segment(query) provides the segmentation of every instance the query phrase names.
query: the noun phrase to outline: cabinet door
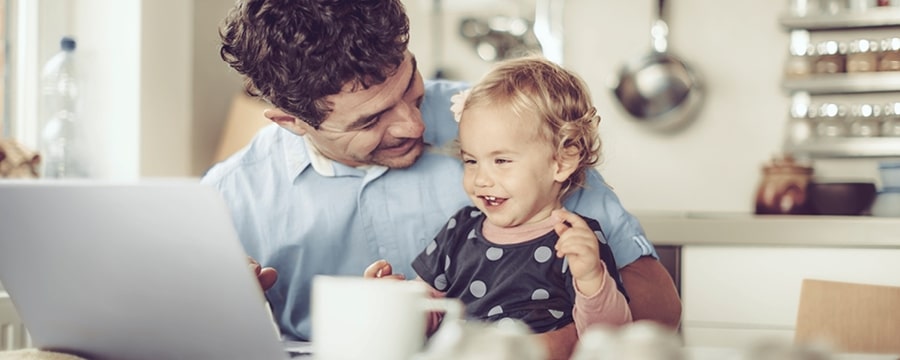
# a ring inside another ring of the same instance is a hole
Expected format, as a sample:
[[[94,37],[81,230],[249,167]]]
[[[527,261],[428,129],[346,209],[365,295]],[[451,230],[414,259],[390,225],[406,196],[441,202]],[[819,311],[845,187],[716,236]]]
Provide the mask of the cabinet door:
[[[791,247],[754,247],[686,246],[682,250],[682,298],[684,306],[683,327],[685,341],[691,346],[745,346],[766,338],[775,338],[792,341],[802,280],[808,278],[860,283],[900,286],[900,249],[809,248]]]

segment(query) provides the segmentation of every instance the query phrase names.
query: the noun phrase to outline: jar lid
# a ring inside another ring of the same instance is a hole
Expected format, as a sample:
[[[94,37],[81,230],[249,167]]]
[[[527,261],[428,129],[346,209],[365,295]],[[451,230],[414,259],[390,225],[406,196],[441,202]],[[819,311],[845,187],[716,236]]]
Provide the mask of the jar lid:
[[[885,51],[900,51],[900,37],[891,37],[893,38],[888,38],[881,41],[881,49]]]
[[[851,109],[850,114],[852,117],[861,118],[876,118],[881,116],[881,107],[875,105],[869,104],[855,104]]]
[[[818,43],[816,47],[816,53],[819,55],[833,55],[842,54],[846,53],[846,45],[837,41],[830,40]]]
[[[814,44],[808,44],[802,45],[790,46],[789,51],[790,55],[795,56],[814,56],[816,53],[816,48]]]
[[[876,52],[879,50],[879,46],[878,42],[874,40],[864,39],[857,39],[850,42],[848,53],[859,53]]]
[[[884,108],[883,112],[885,116],[900,115],[900,102],[893,102],[885,105]]]
[[[818,107],[816,113],[816,117],[821,118],[841,118],[846,116],[846,107],[835,103],[825,103]]]
[[[786,154],[781,156],[774,156],[768,164],[764,165],[762,169],[764,173],[782,173],[789,172],[794,173],[811,174],[813,170],[812,166],[802,161],[799,161],[789,154]]]

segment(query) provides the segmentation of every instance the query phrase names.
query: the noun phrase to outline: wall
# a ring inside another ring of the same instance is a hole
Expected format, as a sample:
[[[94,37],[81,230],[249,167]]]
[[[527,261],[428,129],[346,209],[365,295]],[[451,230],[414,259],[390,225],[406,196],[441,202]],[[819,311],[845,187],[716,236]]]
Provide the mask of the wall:
[[[711,0],[681,0],[669,3],[670,47],[706,77],[707,100],[697,121],[683,132],[672,136],[650,132],[633,122],[618,108],[606,87],[610,78],[624,62],[642,55],[649,50],[648,33],[656,2],[602,2],[587,0],[568,0],[565,5],[566,32],[565,65],[580,73],[590,83],[601,117],[605,156],[602,172],[630,210],[750,211],[761,166],[779,150],[788,104],[787,94],[780,89],[781,69],[789,38],[777,22],[786,4],[782,1],[746,2],[723,2]],[[130,75],[124,71],[107,75],[111,86],[138,87],[139,100],[109,91],[105,119],[119,128],[106,130],[125,148],[125,155],[108,154],[126,169],[139,152],[140,175],[198,176],[210,165],[231,97],[240,90],[240,78],[219,59],[217,27],[233,0],[198,0],[183,2],[170,0],[154,5],[144,1],[145,13],[128,18],[118,20],[123,31],[139,24],[145,46],[131,54],[121,49],[137,37],[109,34],[100,37],[118,62],[103,58],[98,66],[119,67],[122,60],[143,71],[140,79],[128,84],[122,84]],[[497,0],[487,3],[471,0],[444,3],[447,13],[444,22],[444,66],[449,74],[473,81],[489,68],[457,35],[457,18],[469,14],[481,15],[499,12],[531,17],[530,1]],[[423,74],[430,78],[437,66],[430,24],[431,0],[405,0],[411,17],[411,49],[418,55]],[[874,164],[854,162],[852,173],[865,175],[874,172]],[[142,119],[140,132],[121,124],[122,117]],[[140,115],[128,111],[132,105],[142,109]],[[132,144],[144,142],[139,151]],[[183,39],[178,34],[194,34]],[[147,107],[159,108],[151,114]]]
[[[89,129],[95,162],[95,174],[102,177],[115,178],[134,178],[139,175],[141,167],[140,157],[141,151],[141,55],[141,3],[132,1],[114,2],[99,0],[79,0],[68,3],[72,12],[72,25],[65,31],[78,41],[77,58],[83,109],[81,120]],[[58,36],[52,42],[58,45]],[[43,33],[42,40],[48,41]]]
[[[602,118],[601,128],[605,161],[599,168],[629,209],[721,211],[750,211],[760,166],[778,151],[789,98],[780,88],[781,67],[789,39],[776,20],[786,6],[782,1],[740,2],[705,0],[681,0],[667,4],[670,33],[670,49],[705,77],[706,101],[697,121],[678,135],[670,135],[651,132],[632,121],[619,108],[607,86],[622,64],[649,52],[649,28],[655,13],[656,1],[606,2],[586,0],[568,0],[565,4],[565,65],[582,75],[592,88],[595,101]],[[485,66],[460,39],[453,28],[446,30],[450,59],[464,59],[449,66],[457,74],[476,67],[481,72]],[[418,53],[428,53],[428,48],[415,38],[423,38],[421,24],[415,21],[412,48]],[[429,5],[422,1],[407,1],[408,6],[419,14],[428,14]],[[459,16],[486,13],[475,9],[461,9],[447,9]],[[463,74],[470,80],[476,80],[478,75]]]
[[[194,0],[193,44],[193,84],[195,84],[193,91],[193,108],[192,163],[191,174],[198,175],[204,173],[212,163],[232,97],[241,91],[242,85],[241,77],[226,64],[219,56],[219,44],[218,27],[234,3],[230,0]]]

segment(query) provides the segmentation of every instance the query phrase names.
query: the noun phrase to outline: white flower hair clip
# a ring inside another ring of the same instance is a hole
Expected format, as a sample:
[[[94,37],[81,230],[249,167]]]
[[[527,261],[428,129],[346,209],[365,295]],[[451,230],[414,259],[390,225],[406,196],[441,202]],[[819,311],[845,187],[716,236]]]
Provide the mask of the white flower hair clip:
[[[450,109],[453,113],[455,121],[458,123],[461,119],[461,115],[468,97],[471,89],[466,89],[456,94],[451,97],[451,105]]]

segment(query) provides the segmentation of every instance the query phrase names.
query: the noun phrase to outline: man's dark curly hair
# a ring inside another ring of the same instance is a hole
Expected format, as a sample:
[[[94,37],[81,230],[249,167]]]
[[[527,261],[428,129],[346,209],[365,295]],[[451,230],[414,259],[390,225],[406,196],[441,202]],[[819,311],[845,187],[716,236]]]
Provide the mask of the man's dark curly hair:
[[[245,76],[245,91],[252,96],[259,96],[281,109],[317,128],[330,112],[332,104],[325,101],[324,97],[339,93],[346,84],[364,88],[382,83],[395,72],[402,60],[408,44],[409,22],[400,0],[240,0],[229,13],[219,31],[222,42],[220,56],[233,68]]]

